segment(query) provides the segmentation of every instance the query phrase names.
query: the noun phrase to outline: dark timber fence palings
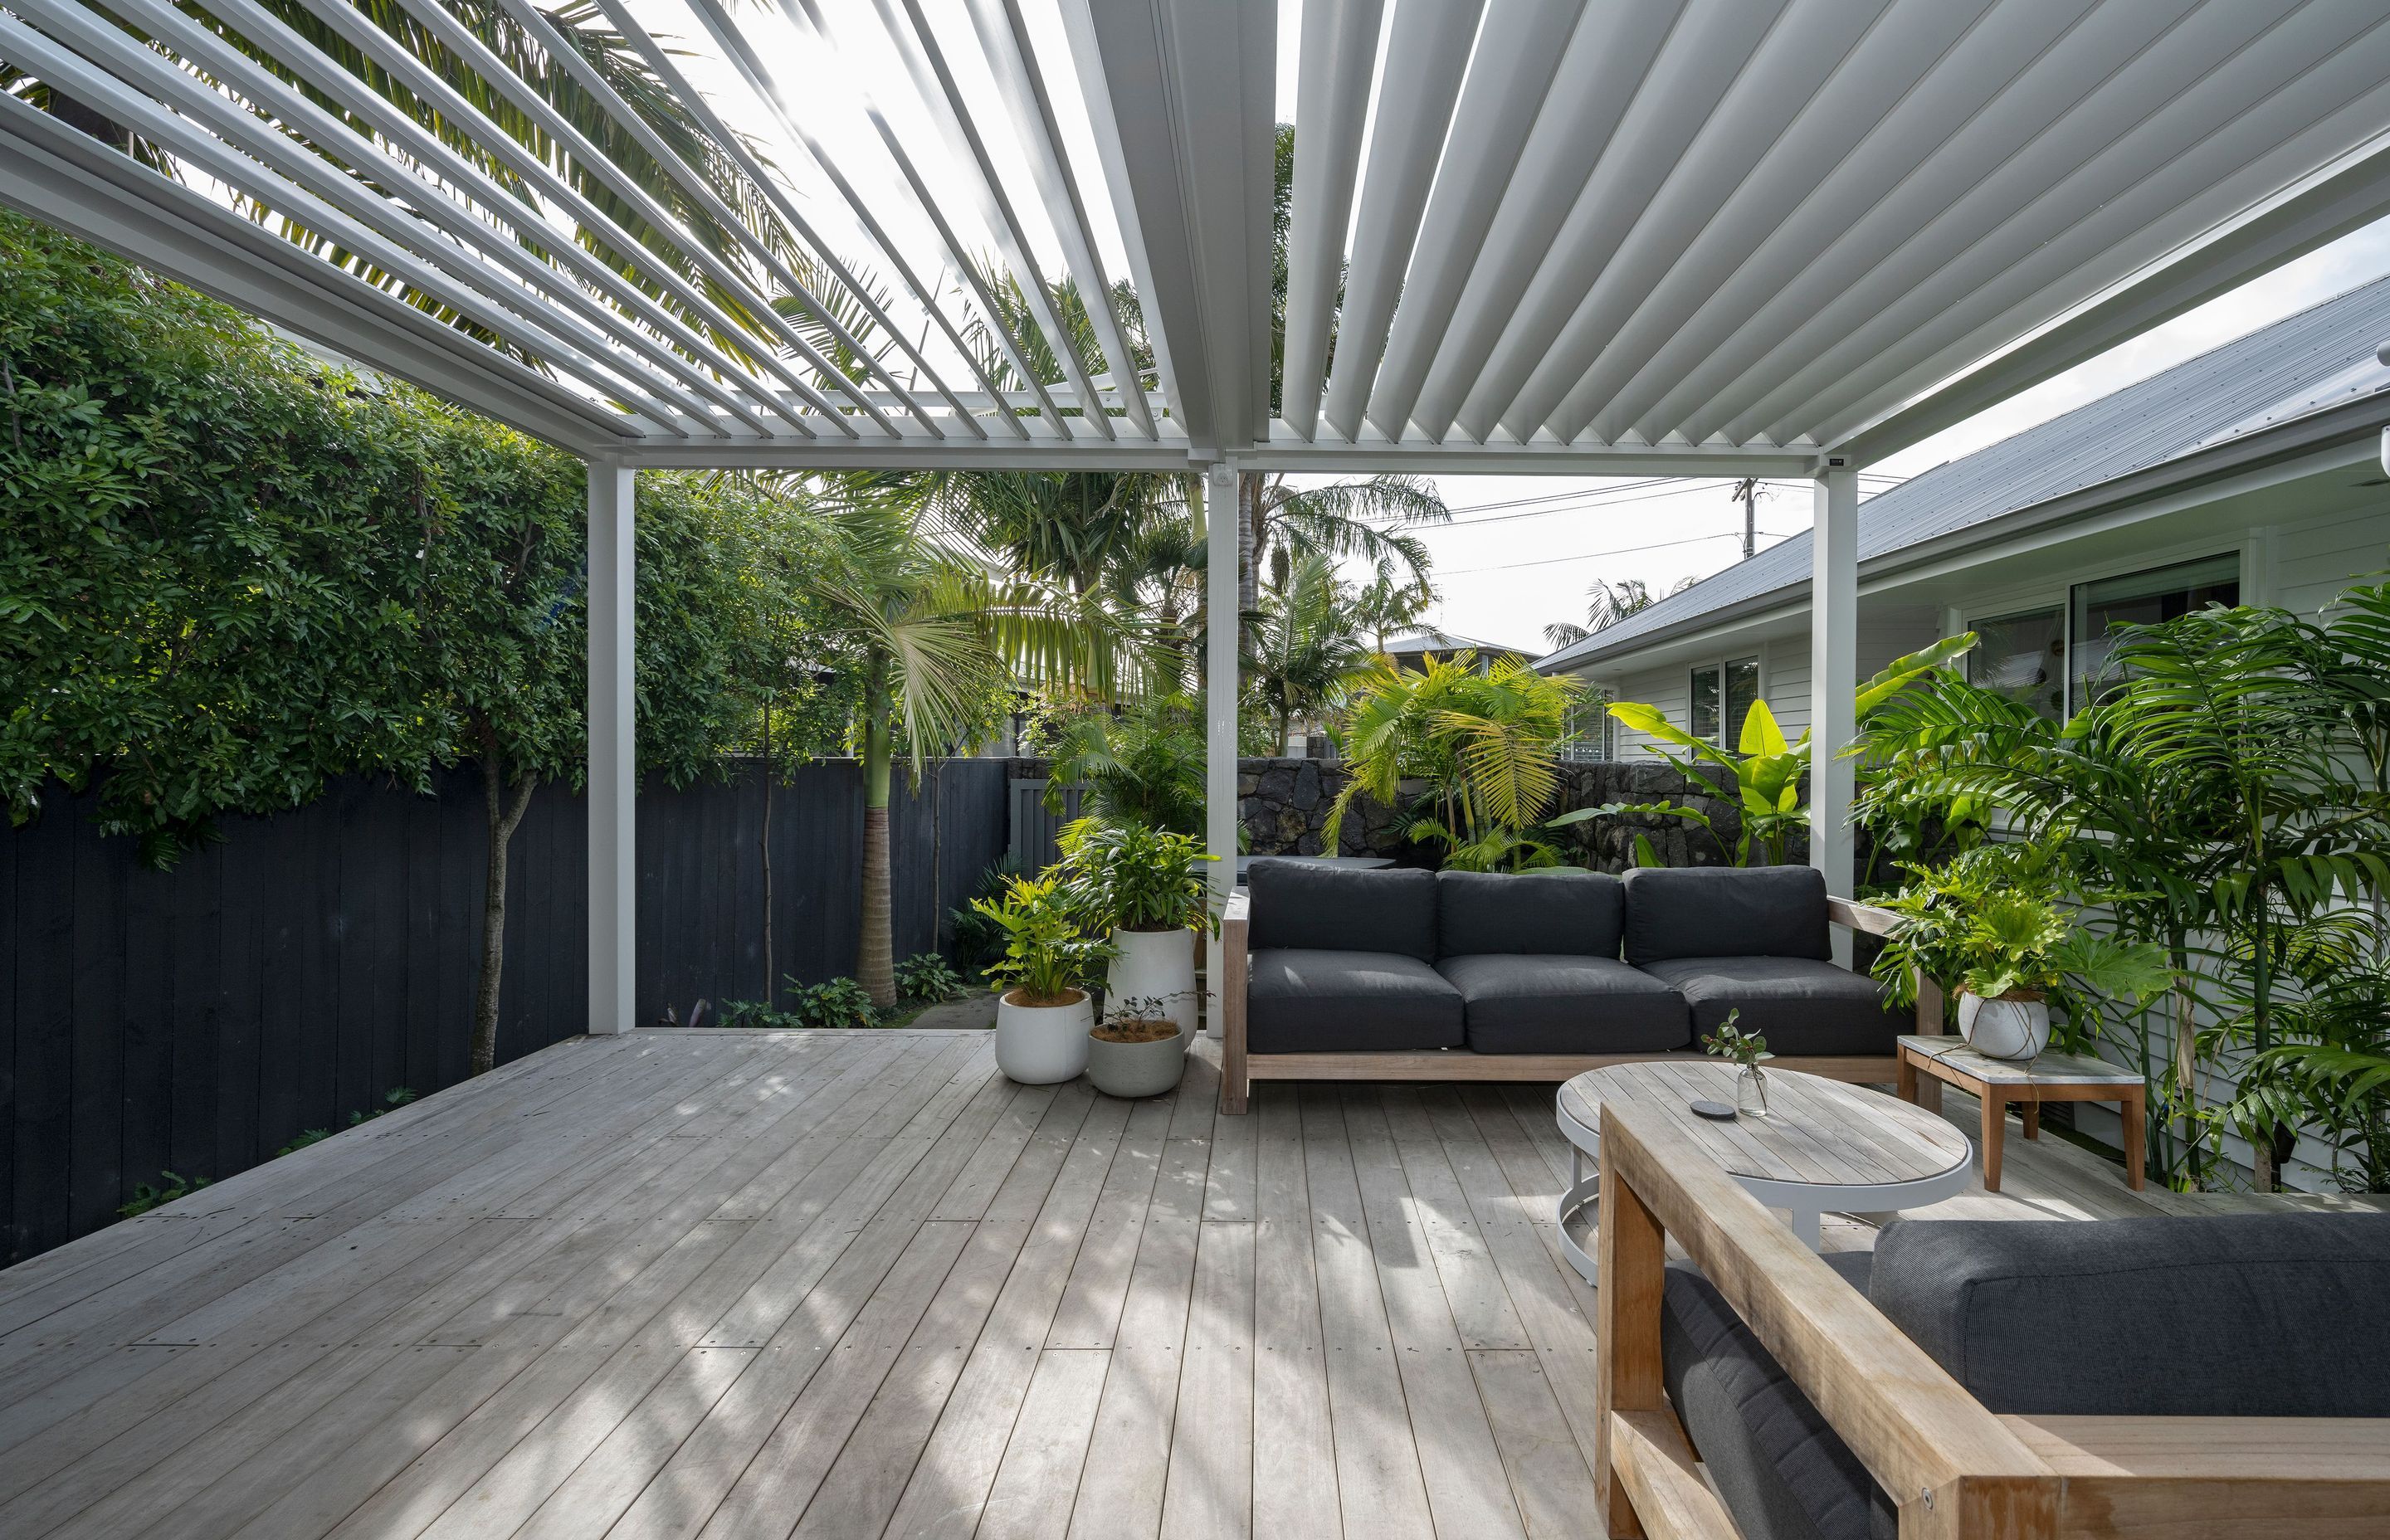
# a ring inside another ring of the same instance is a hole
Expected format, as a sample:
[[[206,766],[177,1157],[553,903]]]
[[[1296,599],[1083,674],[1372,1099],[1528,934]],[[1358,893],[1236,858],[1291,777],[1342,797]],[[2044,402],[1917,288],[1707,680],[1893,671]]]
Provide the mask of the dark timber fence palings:
[[[268,819],[225,818],[222,838],[163,874],[140,866],[136,841],[101,838],[90,819],[91,800],[56,788],[39,822],[0,835],[0,1251],[12,1263],[110,1223],[137,1183],[156,1183],[161,1170],[219,1179],[257,1163],[308,1128],[338,1128],[402,1084],[425,1094],[460,1081],[466,1070],[481,926],[484,816],[476,770],[443,775],[430,798],[377,782],[345,781],[308,806]],[[637,1020],[653,1024],[669,1006],[684,1022],[694,1002],[764,997],[762,771],[749,764],[726,784],[643,790],[639,800]],[[501,1062],[582,1032],[586,1015],[586,807],[579,794],[554,785],[541,789],[514,841],[498,1050]],[[799,768],[771,789],[774,967],[808,982],[852,971],[856,945],[862,787],[854,763],[830,760]],[[948,912],[1008,847],[1007,761],[933,761],[917,789],[900,774],[891,815],[897,956],[941,948],[950,940]]]

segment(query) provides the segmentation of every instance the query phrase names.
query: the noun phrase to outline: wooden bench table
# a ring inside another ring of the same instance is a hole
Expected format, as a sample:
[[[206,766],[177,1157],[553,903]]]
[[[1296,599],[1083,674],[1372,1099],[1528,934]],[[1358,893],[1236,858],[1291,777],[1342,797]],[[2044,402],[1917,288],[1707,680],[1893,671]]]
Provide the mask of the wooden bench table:
[[[1982,1098],[1981,1147],[1985,1190],[1999,1190],[2003,1133],[2008,1104],[2020,1104],[2025,1138],[2039,1138],[2039,1106],[2044,1102],[2109,1101],[2120,1105],[2127,1186],[2135,1191],[2144,1187],[2145,1083],[2139,1073],[2094,1058],[2047,1051],[2029,1062],[2005,1061],[1980,1054],[1957,1035],[1903,1035],[1897,1038],[1897,1090],[1903,1099],[1938,1111],[1942,1084],[1953,1084]]]

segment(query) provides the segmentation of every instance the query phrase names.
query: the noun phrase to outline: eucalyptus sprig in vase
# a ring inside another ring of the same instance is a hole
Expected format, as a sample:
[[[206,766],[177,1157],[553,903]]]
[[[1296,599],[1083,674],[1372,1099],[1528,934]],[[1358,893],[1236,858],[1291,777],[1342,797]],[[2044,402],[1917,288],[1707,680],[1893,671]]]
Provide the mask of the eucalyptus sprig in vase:
[[[1769,1115],[1767,1082],[1759,1064],[1771,1057],[1765,1037],[1755,1033],[1745,1033],[1738,1029],[1740,1011],[1732,1008],[1715,1033],[1703,1039],[1706,1052],[1740,1065],[1737,1085],[1737,1113],[1763,1118]]]

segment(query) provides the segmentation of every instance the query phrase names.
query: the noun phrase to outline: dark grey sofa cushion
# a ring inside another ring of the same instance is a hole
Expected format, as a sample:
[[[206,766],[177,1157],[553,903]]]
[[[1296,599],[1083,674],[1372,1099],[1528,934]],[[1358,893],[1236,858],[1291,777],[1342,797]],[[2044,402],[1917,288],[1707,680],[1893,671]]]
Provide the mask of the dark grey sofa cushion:
[[[1523,956],[1498,952],[1482,956],[1445,956],[1435,967],[1460,993],[1471,1046],[1484,1055],[1626,1055],[1687,1047],[1693,1040],[1682,994],[1611,956]]]
[[[1740,1009],[1739,1030],[1762,1033],[1773,1054],[1799,1056],[1891,1055],[1898,1033],[1908,1029],[1907,1019],[1886,1007],[1882,984],[1820,959],[1779,956],[1691,957],[1646,963],[1641,970],[1678,990],[1688,1003],[1694,1042],[1715,1031],[1731,1010]]]
[[[1823,875],[1808,866],[1639,868],[1625,874],[1625,958],[1636,967],[1672,958],[1772,956],[1829,959],[1831,956]]]
[[[1614,958],[1619,955],[1624,903],[1622,883],[1615,876],[1572,869],[1512,874],[1444,871],[1438,874],[1439,917],[1438,956],[1447,957],[1506,954],[1550,956],[1575,955]]]
[[[1247,1005],[1248,1048],[1253,1053],[1386,1051],[1457,1047],[1463,1043],[1463,1008],[1460,992],[1426,962],[1390,952],[1285,948],[1253,951],[1249,960]]]
[[[1880,1238],[1870,1294],[1877,1306],[1994,1412],[2020,1414],[2390,1418],[2390,1336],[2375,1321],[2390,1291],[2390,1216],[2298,1213],[2071,1222],[1920,1222],[1893,1224]]]
[[[1662,1321],[1663,1374],[1671,1401],[1745,1540],[1862,1540],[1896,1534],[1896,1516],[1864,1468],[1706,1278],[1690,1264],[1674,1264],[1665,1278]],[[1857,1288],[1867,1289],[1869,1252],[1829,1254],[1824,1260]]]
[[[1435,969],[1458,989],[1463,1000],[1467,1046],[1479,1053],[1623,1053],[1682,1049],[1690,1045],[1689,1017],[1682,997],[1665,984],[1611,957],[1495,954],[1441,958]]]
[[[1287,861],[1255,860],[1249,866],[1247,883],[1251,898],[1249,944],[1254,951],[1283,949],[1397,953],[1429,963],[1436,956],[1437,879],[1433,871],[1400,869],[1354,870]]]

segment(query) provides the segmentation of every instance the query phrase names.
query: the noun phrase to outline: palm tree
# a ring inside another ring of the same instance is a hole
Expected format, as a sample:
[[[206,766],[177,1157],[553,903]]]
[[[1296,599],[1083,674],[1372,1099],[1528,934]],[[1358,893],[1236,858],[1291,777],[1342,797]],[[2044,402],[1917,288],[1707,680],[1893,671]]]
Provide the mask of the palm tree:
[[[1337,580],[1332,565],[1324,557],[1309,555],[1295,562],[1286,581],[1264,595],[1258,619],[1248,634],[1244,669],[1252,694],[1276,720],[1276,743],[1284,745],[1293,717],[1321,715],[1338,703],[1347,686],[1364,671],[1371,656],[1356,630],[1350,589]]]
[[[1543,629],[1548,645],[1556,649],[1572,646],[1666,597],[1688,590],[1699,580],[1689,573],[1661,596],[1653,595],[1645,580],[1628,579],[1611,584],[1598,579],[1587,588],[1588,603],[1586,623],[1552,622]]]
[[[855,975],[877,1005],[893,1005],[892,876],[888,823],[893,764],[901,750],[918,776],[928,755],[953,749],[981,725],[990,703],[1018,680],[1111,691],[1137,675],[1137,642],[1132,628],[1099,603],[1040,579],[1001,574],[924,529],[925,488],[902,475],[861,474],[830,481],[816,498],[837,534],[837,555],[806,579],[831,631],[861,659],[863,699],[855,734],[865,786],[861,932]]]

